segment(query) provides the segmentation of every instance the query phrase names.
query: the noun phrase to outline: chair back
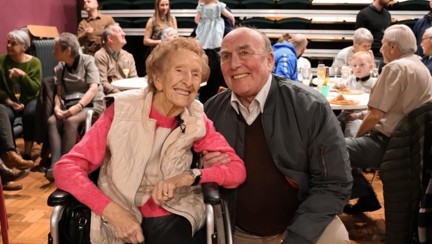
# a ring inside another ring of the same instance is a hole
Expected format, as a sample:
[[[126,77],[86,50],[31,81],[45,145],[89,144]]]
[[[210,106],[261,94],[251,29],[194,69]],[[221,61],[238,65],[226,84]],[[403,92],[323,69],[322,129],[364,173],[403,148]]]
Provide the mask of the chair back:
[[[411,243],[413,239],[417,237],[417,219],[420,199],[422,192],[422,185],[423,165],[430,165],[432,162],[429,157],[425,158],[425,154],[429,154],[431,149],[431,140],[429,140],[430,134],[425,134],[430,132],[432,128],[432,102],[429,102],[412,111],[400,121],[389,141],[388,145],[382,160],[380,168],[380,175],[383,185],[385,212],[386,230],[386,243]]]
[[[32,43],[32,49],[31,54],[39,58],[42,64],[42,77],[44,78],[52,76],[54,76],[54,68],[57,64],[58,63],[55,58],[54,56],[54,52],[53,52],[55,44],[55,40],[53,39],[44,39],[42,40],[33,40]]]

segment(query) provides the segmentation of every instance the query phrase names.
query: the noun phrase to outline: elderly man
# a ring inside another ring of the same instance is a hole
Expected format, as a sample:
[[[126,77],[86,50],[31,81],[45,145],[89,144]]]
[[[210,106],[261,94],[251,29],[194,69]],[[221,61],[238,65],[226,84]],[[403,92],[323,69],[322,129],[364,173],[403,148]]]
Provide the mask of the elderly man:
[[[379,167],[389,140],[393,132],[399,121],[411,111],[416,108],[427,102],[432,101],[432,80],[429,72],[426,67],[422,64],[418,56],[414,54],[417,49],[416,43],[416,39],[410,28],[405,25],[392,25],[385,31],[382,43],[381,52],[384,58],[385,65],[370,95],[370,99],[368,105],[368,112],[364,118],[359,130],[356,138],[346,138],[348,150],[352,167],[359,167],[363,168],[372,167]],[[351,214],[358,214],[367,211],[373,211],[380,208],[374,192],[370,185],[362,175],[354,175],[353,196],[358,196],[360,200],[354,205],[349,205],[345,207],[345,212]]]
[[[416,37],[417,41],[417,46],[418,48],[416,53],[420,56],[424,56],[423,49],[420,47],[423,39],[423,36],[426,30],[427,29],[432,26],[432,11],[428,12],[430,13],[428,13],[422,17],[423,18],[418,19],[413,28],[413,31]],[[432,10],[432,0],[429,1],[429,6],[431,10]]]
[[[83,46],[83,53],[93,55],[102,47],[102,35],[104,27],[115,22],[111,16],[101,14],[98,10],[98,4],[97,0],[83,0],[83,8],[87,13],[87,18],[81,20],[78,26],[77,35],[80,45]]]
[[[270,41],[265,35],[253,29],[242,27],[230,32],[223,40],[221,48],[221,69],[229,89],[211,98],[205,105],[206,114],[214,123],[218,131],[223,134],[239,156],[245,161],[247,176],[245,183],[236,189],[223,189],[224,197],[228,202],[235,226],[234,235],[234,244],[250,243],[270,244],[277,243],[349,243],[348,234],[343,224],[337,216],[349,198],[352,179],[344,140],[338,122],[325,98],[317,92],[303,85],[271,74],[275,62]],[[208,152],[203,157],[204,164],[211,164],[221,157],[218,152]]]
[[[423,50],[424,56],[422,59],[422,61],[427,67],[431,73],[432,75],[432,27],[428,27],[430,28],[426,29],[421,39],[421,49]]]
[[[340,71],[341,66],[350,66],[351,59],[353,54],[359,51],[370,51],[373,40],[373,37],[371,33],[368,29],[364,28],[359,28],[354,32],[353,39],[353,45],[345,48],[338,52],[338,53],[335,58],[331,67],[332,72],[333,71],[338,70]]]
[[[281,37],[284,37],[281,42],[275,44],[273,47],[275,63],[274,74],[296,81],[298,80],[297,62],[297,58],[301,56],[307,48],[308,41],[305,35],[299,34],[293,35],[291,38],[290,35],[285,34]],[[286,39],[287,36],[291,39]]]
[[[122,29],[116,22],[105,27],[103,34],[103,39],[104,47],[95,53],[95,62],[98,68],[105,95],[106,94],[117,93],[119,90],[111,85],[111,82],[115,80],[127,78],[138,77],[134,59],[130,53],[121,48],[126,44],[125,34]]]

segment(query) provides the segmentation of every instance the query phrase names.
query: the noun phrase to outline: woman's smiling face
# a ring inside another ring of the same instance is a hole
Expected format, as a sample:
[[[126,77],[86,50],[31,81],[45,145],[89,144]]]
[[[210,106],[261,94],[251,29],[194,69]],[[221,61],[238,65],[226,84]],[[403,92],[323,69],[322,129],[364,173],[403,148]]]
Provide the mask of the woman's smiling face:
[[[191,104],[196,97],[202,80],[202,61],[198,55],[189,50],[178,50],[168,59],[168,63],[166,64],[166,68],[154,82],[157,89],[156,99],[155,104],[163,106],[157,110],[167,115],[172,115],[172,112],[181,110]]]

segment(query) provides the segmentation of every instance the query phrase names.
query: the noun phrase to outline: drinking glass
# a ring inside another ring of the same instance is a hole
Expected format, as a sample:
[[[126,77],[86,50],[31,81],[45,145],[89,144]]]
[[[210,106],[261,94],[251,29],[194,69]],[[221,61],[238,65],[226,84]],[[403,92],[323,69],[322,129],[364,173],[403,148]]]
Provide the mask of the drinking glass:
[[[317,68],[317,75],[318,79],[323,80],[325,79],[326,67],[324,64],[319,64]]]
[[[302,68],[301,72],[303,77],[303,83],[307,85],[309,85],[311,77],[311,68],[307,67]]]
[[[339,66],[334,66],[333,69],[334,74],[334,78],[337,78],[340,74],[341,67]]]
[[[129,61],[127,60],[123,60],[123,66],[122,70],[124,75],[125,75],[125,78],[128,78],[129,76],[130,69],[129,68]]]
[[[374,66],[372,70],[372,75],[374,78],[378,77],[379,73],[380,60],[374,60]]]
[[[16,98],[19,102],[20,101],[21,89],[21,85],[17,82],[15,82],[13,86],[13,90]]]

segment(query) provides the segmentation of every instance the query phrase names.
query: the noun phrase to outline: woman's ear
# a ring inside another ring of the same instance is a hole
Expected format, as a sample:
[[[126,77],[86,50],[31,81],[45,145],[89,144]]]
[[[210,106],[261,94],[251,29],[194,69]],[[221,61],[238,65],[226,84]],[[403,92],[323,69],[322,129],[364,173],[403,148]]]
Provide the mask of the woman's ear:
[[[158,92],[159,90],[159,92],[163,91],[163,85],[159,78],[156,76],[154,76],[153,79],[154,84]]]

